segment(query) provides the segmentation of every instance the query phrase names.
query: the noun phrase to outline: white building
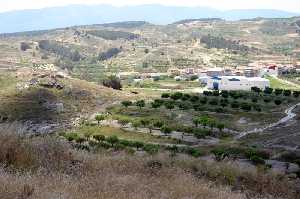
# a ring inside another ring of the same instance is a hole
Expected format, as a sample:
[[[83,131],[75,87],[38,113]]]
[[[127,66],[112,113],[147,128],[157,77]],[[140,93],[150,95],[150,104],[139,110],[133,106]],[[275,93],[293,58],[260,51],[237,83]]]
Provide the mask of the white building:
[[[184,73],[190,75],[191,74],[195,74],[196,70],[193,68],[185,68],[184,71]]]
[[[248,78],[244,76],[221,76],[219,77],[213,77],[208,79],[207,85],[208,89],[223,90],[246,90],[250,91],[252,87],[257,87],[264,90],[266,87],[270,87],[270,83],[268,79],[257,77],[252,77]]]
[[[278,76],[278,66],[274,65],[270,65],[266,67],[262,69],[261,68],[260,75],[262,76],[266,75],[271,76]]]

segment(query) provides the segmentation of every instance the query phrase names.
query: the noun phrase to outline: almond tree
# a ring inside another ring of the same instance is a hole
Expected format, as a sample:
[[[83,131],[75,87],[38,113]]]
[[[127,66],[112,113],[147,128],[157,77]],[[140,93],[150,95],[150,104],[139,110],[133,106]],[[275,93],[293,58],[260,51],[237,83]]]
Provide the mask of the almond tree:
[[[98,123],[99,126],[100,124],[100,122],[104,120],[105,120],[105,116],[102,114],[98,114],[100,115],[96,115],[95,118],[95,119]]]

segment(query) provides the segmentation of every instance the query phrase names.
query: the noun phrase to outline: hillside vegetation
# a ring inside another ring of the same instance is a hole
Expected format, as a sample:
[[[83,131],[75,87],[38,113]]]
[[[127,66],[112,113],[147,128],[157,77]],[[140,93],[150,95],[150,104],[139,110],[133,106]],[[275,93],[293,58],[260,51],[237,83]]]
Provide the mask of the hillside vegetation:
[[[51,198],[55,197],[72,198],[176,198],[220,198],[240,199],[249,197],[253,198],[297,198],[297,194],[290,190],[293,185],[285,179],[270,175],[265,175],[259,172],[255,173],[242,172],[229,165],[210,164],[191,158],[179,156],[171,157],[164,153],[154,156],[148,156],[140,157],[116,151],[110,152],[97,151],[96,153],[88,153],[80,150],[76,151],[68,143],[52,137],[36,138],[24,138],[14,133],[17,127],[11,127],[0,130],[0,163],[4,165],[0,169],[0,196],[5,199],[22,198]],[[243,194],[237,191],[231,191],[228,185],[232,186],[232,190],[243,190]]]
[[[38,64],[52,63],[68,71],[75,77],[93,81],[102,81],[104,77],[102,74],[131,71],[148,72],[166,72],[171,66],[180,68],[191,67],[201,68],[206,67],[224,66],[234,68],[238,66],[244,66],[252,62],[272,62],[289,64],[299,59],[300,37],[297,24],[298,18],[276,19],[268,19],[260,18],[255,20],[229,21],[214,19],[202,19],[186,20],[164,26],[160,26],[142,22],[123,22],[109,24],[82,26],[41,31],[35,31],[20,33],[2,34],[0,38],[1,51],[0,60],[0,65],[13,66],[29,66],[33,63]]]
[[[300,119],[298,74],[292,73],[280,78],[270,77],[271,88],[261,89],[254,87],[249,91],[209,91],[199,82],[197,74],[183,76],[178,79],[175,71],[193,68],[203,70],[218,67],[241,70],[251,63],[295,64],[300,57],[299,17],[280,19],[257,18],[252,20],[228,21],[217,19],[189,19],[166,25],[156,25],[145,22],[124,22],[79,26],[49,30],[4,34],[0,35],[0,198],[8,199],[53,198],[88,199],[127,198],[222,199],[266,198],[271,199],[299,199],[300,160],[299,141]],[[174,74],[169,75],[171,69],[175,70]]]

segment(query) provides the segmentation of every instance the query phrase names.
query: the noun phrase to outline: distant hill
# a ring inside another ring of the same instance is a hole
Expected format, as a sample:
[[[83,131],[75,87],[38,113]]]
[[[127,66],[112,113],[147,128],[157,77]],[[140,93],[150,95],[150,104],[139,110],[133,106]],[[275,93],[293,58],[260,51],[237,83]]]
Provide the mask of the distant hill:
[[[204,7],[187,7],[165,6],[153,4],[154,5],[144,5],[132,6],[116,7],[109,5],[73,5],[61,7],[57,7],[34,10],[25,10],[0,13],[0,33],[15,32],[35,30],[58,28],[62,27],[78,25],[93,24],[110,23],[120,21],[147,21],[156,24],[167,24],[186,19],[213,18],[222,18],[228,20],[235,20],[259,17],[277,18],[286,17],[290,17],[298,15],[297,13],[293,13],[277,10],[240,10],[220,11],[215,9]]]

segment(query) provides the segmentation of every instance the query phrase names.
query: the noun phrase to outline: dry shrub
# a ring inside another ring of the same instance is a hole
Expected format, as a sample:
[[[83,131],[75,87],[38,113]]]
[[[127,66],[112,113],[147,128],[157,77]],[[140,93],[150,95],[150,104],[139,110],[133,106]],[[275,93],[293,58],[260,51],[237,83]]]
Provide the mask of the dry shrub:
[[[20,170],[32,170],[42,168],[51,171],[61,170],[65,170],[71,162],[72,163],[73,159],[72,155],[68,147],[62,142],[55,138],[47,137],[41,137],[31,138],[24,136],[24,134],[18,130],[20,128],[17,126],[11,126],[8,128],[0,128],[0,163],[10,168]]]
[[[296,191],[297,189],[295,181],[292,181],[285,176],[276,174],[269,172],[263,168],[258,167],[256,171],[254,171],[251,169],[242,169],[236,165],[228,163],[220,162],[208,162],[196,160],[190,160],[184,159],[184,162],[181,160],[175,164],[183,168],[190,168],[189,170],[196,176],[200,178],[210,179],[208,180],[215,182],[220,185],[230,185],[233,190],[237,190],[244,191],[251,195],[251,199],[255,196],[264,196],[268,195],[277,198],[294,198],[296,199],[300,197],[300,193]]]
[[[195,199],[239,199],[246,198],[244,194],[236,193],[232,193],[228,188],[220,187],[215,187],[210,183],[203,179],[199,179],[179,168],[164,166],[160,168],[159,175],[152,175],[149,171],[147,164],[151,159],[147,158],[122,155],[108,155],[102,154],[98,155],[76,154],[82,157],[85,172],[79,176],[75,175],[67,175],[60,172],[47,173],[43,172],[27,173],[20,175],[12,174],[0,169],[0,196],[5,199],[9,199],[18,198],[30,195],[28,198],[41,198],[46,199],[50,198],[79,199],[85,198],[88,199],[112,199],[116,198],[121,199],[144,199],[148,198],[157,199],[180,199],[184,198]]]
[[[20,134],[14,133],[16,132],[11,129],[2,130],[4,129],[0,130],[0,163],[4,164],[6,166],[12,167],[18,169],[29,169],[35,166],[36,164],[36,159],[35,159],[32,147],[27,144],[23,139]]]
[[[208,163],[183,155],[172,157],[164,153],[153,156],[135,156],[129,155],[124,152],[104,152],[95,154],[81,151],[70,150],[68,143],[63,142],[56,138],[43,137],[33,138],[26,138],[17,134],[12,130],[2,130],[0,134],[0,153],[1,161],[5,166],[0,166],[0,198],[7,199],[19,198],[24,199],[50,199],[54,198],[73,199],[111,199],[115,198],[122,199],[144,199],[148,198],[155,199],[180,199],[184,198],[195,199],[236,199],[251,198],[269,196],[266,198],[298,198],[291,185],[286,179],[260,172],[253,173],[246,171],[240,170],[232,165],[227,165],[223,163]],[[231,187],[238,187],[236,192],[230,191]],[[240,194],[239,189],[245,192]]]

